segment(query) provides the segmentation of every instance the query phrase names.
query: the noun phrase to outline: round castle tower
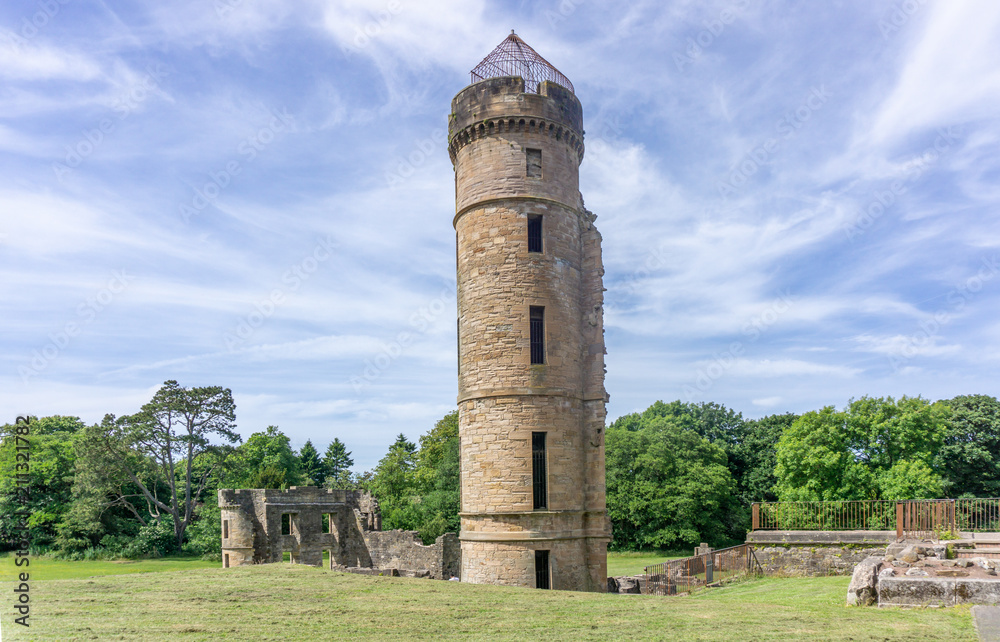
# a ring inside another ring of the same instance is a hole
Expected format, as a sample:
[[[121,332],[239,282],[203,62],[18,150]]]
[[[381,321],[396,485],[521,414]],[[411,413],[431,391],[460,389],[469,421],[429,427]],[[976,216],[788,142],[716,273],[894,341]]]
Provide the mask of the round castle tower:
[[[449,121],[449,151],[455,169],[458,303],[459,311],[459,412],[461,448],[461,513],[462,581],[572,590],[606,591],[606,548],[611,535],[606,516],[604,446],[605,404],[601,238],[579,192],[578,167],[584,157],[582,107],[569,81],[513,33],[472,72],[473,83],[455,96]]]

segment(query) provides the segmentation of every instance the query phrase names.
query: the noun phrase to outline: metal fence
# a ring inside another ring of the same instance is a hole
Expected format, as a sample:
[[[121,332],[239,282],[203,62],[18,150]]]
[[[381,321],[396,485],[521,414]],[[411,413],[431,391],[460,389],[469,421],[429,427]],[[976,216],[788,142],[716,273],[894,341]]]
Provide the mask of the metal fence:
[[[896,502],[886,501],[817,501],[813,502],[779,502],[754,504],[752,510],[752,525],[754,530],[894,530],[896,519]]]
[[[955,500],[955,530],[967,532],[1000,532],[1000,499],[993,498],[991,499],[961,499]]]
[[[961,532],[1000,532],[1000,498],[962,499],[895,501],[876,500],[860,501],[771,502],[752,504],[752,530],[803,530],[836,531],[855,530],[896,531],[898,537],[916,536],[931,537],[947,532],[957,535]]]
[[[752,546],[748,544],[740,545],[682,559],[665,562],[645,567],[645,589],[643,593],[658,595],[674,595],[701,587],[718,585],[727,580],[740,576],[762,573],[761,568],[754,555]]]

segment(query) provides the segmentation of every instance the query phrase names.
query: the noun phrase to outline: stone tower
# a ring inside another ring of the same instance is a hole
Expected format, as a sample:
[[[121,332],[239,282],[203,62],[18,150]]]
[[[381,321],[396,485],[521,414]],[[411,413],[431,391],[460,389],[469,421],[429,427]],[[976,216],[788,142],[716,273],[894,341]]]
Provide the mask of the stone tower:
[[[606,549],[610,536],[605,503],[605,400],[601,237],[579,191],[578,168],[584,155],[582,109],[570,82],[513,33],[472,71],[472,84],[454,96],[449,122],[449,152],[455,169],[458,307],[462,581],[596,592],[606,590]]]

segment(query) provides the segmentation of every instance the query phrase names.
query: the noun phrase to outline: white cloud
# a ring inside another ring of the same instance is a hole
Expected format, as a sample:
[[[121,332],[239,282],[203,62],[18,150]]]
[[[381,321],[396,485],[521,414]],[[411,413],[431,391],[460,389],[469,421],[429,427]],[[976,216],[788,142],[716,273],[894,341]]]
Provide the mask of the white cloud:
[[[995,118],[995,105],[1000,104],[1000,4],[987,0],[955,0],[950,2],[930,3],[923,9],[928,15],[920,18],[925,30],[910,52],[897,84],[887,96],[877,114],[871,132],[876,141],[894,141],[918,129],[945,126],[981,118]]]
[[[61,49],[47,45],[41,45],[27,42],[19,44],[12,40],[0,41],[0,76],[9,80],[32,81],[59,79],[83,82],[98,78],[101,74],[100,65],[84,54]]]

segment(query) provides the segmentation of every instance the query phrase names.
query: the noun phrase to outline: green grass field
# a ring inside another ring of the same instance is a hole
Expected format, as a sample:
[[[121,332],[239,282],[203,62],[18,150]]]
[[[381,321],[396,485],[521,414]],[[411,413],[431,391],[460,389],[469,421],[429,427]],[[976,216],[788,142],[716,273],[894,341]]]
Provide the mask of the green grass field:
[[[899,610],[844,607],[847,578],[761,579],[681,597],[627,596],[509,588],[415,579],[357,576],[304,566],[278,564],[228,569],[187,567],[181,559],[180,570],[150,574],[126,574],[34,582],[31,589],[32,623],[30,630],[13,630],[8,607],[2,610],[3,639],[113,640],[255,640],[424,639],[521,640],[525,639],[580,640],[648,639],[653,640],[975,640],[969,608]],[[0,588],[8,596],[12,586],[5,582]],[[74,562],[83,566],[104,563]]]
[[[82,578],[98,576],[200,569],[221,567],[221,562],[205,561],[197,557],[169,557],[157,559],[141,560],[95,561],[70,561],[53,559],[45,557],[31,557],[29,563],[30,577],[34,580],[56,580]],[[0,557],[0,581],[13,581],[17,572],[25,569],[14,567],[13,556]]]
[[[607,574],[613,577],[627,575],[643,574],[645,566],[670,560],[690,556],[691,552],[609,552],[607,558]]]

